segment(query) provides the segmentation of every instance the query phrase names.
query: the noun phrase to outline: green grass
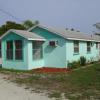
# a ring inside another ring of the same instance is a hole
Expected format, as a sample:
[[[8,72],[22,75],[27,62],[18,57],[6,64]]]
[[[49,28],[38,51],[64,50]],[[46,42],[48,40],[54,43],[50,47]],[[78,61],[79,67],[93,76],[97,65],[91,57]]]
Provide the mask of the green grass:
[[[0,72],[4,73],[2,72],[6,73],[4,72],[8,72],[21,73],[32,73],[32,70],[27,70],[29,71],[25,70],[21,70],[9,69],[1,68],[0,66]]]
[[[49,94],[49,97],[61,98],[61,97],[63,93],[65,98],[69,98],[69,100],[89,100],[93,99],[96,100],[100,100],[100,63],[98,63],[93,65],[92,65],[86,68],[82,68],[78,70],[73,71],[69,73],[38,73],[30,71],[19,71],[0,69],[0,72],[7,73],[5,72],[10,72],[7,74],[13,74],[14,72],[14,82],[17,82],[19,84],[25,84],[27,86],[36,90],[42,91],[46,90],[48,93],[46,94]],[[27,75],[28,73],[28,77],[21,77],[21,75]]]
[[[49,97],[52,98],[61,98],[61,93],[59,92],[53,92],[49,94]]]

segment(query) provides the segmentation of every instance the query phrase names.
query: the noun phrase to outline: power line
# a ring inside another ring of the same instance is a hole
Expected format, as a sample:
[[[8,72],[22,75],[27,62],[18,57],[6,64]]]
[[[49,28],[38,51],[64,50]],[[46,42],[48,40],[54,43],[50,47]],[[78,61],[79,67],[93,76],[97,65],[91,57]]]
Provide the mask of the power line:
[[[18,21],[23,22],[22,20],[8,12],[9,11],[6,11],[0,8],[0,11],[5,14],[9,16]]]

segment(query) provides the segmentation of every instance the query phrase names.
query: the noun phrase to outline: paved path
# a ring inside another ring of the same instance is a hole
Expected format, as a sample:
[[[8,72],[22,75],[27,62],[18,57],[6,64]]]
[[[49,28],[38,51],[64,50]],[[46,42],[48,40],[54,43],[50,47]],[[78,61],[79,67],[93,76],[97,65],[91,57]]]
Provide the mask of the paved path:
[[[26,90],[22,87],[17,86],[17,84],[13,83],[8,81],[3,78],[4,76],[0,74],[0,100],[52,100],[43,95],[41,95],[37,93],[32,93],[28,90]]]

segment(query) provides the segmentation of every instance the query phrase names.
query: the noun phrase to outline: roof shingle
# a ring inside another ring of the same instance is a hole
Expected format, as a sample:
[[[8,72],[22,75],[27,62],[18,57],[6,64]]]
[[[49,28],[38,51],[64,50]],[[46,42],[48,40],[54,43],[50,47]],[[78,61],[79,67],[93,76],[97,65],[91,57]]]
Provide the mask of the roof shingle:
[[[2,35],[0,39],[4,38],[3,37],[11,32],[15,32],[14,33],[19,35],[29,40],[43,40],[41,41],[46,40],[41,36],[40,36],[35,33],[27,31],[22,30],[18,30],[12,29],[8,31],[3,35]]]

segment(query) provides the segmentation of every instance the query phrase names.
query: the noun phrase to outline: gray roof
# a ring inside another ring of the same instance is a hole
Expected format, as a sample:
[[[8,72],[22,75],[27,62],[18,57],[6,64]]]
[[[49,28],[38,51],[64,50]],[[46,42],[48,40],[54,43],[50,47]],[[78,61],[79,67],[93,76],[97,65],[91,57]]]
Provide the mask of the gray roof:
[[[29,40],[43,40],[41,41],[46,40],[44,38],[40,36],[35,33],[27,31],[21,30],[9,29],[11,30],[7,31],[4,35],[2,35],[0,39],[1,39],[5,36],[11,32],[15,32],[14,33],[19,35]]]
[[[96,35],[92,35],[83,33],[78,31],[72,30],[74,31],[64,29],[56,28],[52,27],[54,28],[49,28],[39,25],[34,27],[33,27],[28,30],[28,31],[22,30],[18,30],[12,29],[8,31],[3,35],[2,35],[0,39],[4,38],[3,37],[11,32],[15,32],[14,33],[19,35],[29,40],[36,40],[45,41],[45,38],[35,33],[31,32],[28,32],[31,31],[33,28],[38,27],[39,27],[47,30],[54,33],[55,34],[56,34],[66,39],[73,40],[89,41],[93,41],[100,42],[100,36]]]
[[[36,26],[30,29],[29,31],[31,31],[33,28],[38,27],[45,29],[58,35],[66,39],[75,40],[89,41],[95,41],[96,38],[93,38],[92,35],[87,34],[77,31],[74,30],[74,31],[63,29],[51,27],[49,28],[39,25],[37,26]]]
[[[57,31],[61,33],[62,35],[63,33],[64,38],[65,36],[67,40],[67,38],[72,39],[76,39],[90,41],[88,40],[93,41],[100,42],[100,36],[98,35],[92,34],[88,34],[77,31],[66,30],[62,29],[64,30],[57,29]]]
[[[89,41],[93,41],[94,39],[93,40],[92,35],[86,34],[78,31],[72,30],[74,31],[62,29],[58,28],[60,29],[55,29],[55,30],[58,34],[59,35],[63,36],[64,38],[68,39],[77,40],[75,39],[80,40]]]

